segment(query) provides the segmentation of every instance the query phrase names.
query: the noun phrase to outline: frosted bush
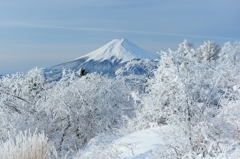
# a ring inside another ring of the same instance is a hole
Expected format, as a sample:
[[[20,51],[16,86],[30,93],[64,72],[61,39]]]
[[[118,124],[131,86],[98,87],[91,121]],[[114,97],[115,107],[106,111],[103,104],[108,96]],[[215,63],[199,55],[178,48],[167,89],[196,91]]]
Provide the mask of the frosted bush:
[[[27,131],[23,132],[20,132],[20,134],[13,138],[14,137],[9,137],[8,141],[2,142],[1,141],[0,148],[0,153],[1,159],[52,159],[57,158],[57,155],[54,147],[48,140],[44,133],[40,134],[33,133],[33,134]]]
[[[39,132],[44,131],[55,145],[58,152],[64,154],[70,150],[78,150],[92,138],[97,134],[115,130],[123,126],[126,114],[131,115],[133,110],[132,101],[129,97],[129,93],[132,89],[124,83],[124,80],[114,80],[107,77],[96,74],[89,74],[80,78],[73,71],[64,70],[61,80],[49,82],[44,81],[44,76],[41,72],[42,71],[37,69],[29,71],[27,74],[17,74],[5,77],[0,81],[1,89],[2,91],[0,101],[0,116],[2,120],[0,122],[1,140],[5,141],[8,137],[8,131],[11,137],[15,136],[21,131],[31,129],[33,132],[37,127]],[[30,95],[28,91],[32,92]]]
[[[75,72],[68,70],[63,70],[61,77],[57,82],[46,78],[43,70],[35,68],[26,73],[18,73],[0,77],[0,128],[1,152],[7,155],[11,155],[6,151],[23,154],[28,150],[49,154],[51,146],[41,134],[43,130],[55,147],[59,155],[63,156],[70,151],[75,152],[83,148],[93,138],[101,134],[124,134],[135,131],[168,124],[176,127],[184,132],[190,146],[186,148],[179,148],[178,156],[173,152],[171,157],[214,157],[232,150],[239,142],[239,96],[240,90],[239,65],[240,43],[226,43],[222,48],[214,42],[208,41],[198,48],[194,48],[192,43],[186,40],[179,45],[178,51],[161,51],[161,59],[157,66],[147,61],[133,61],[117,71],[117,78],[110,78],[93,73],[78,77]],[[102,156],[107,155],[117,156],[118,154],[100,144],[94,151],[93,155],[99,152]],[[128,74],[128,71],[139,71],[134,69],[134,64],[144,66],[145,76]],[[48,148],[40,150],[33,147],[26,147],[33,141]],[[36,133],[32,135],[28,133],[20,133],[26,130],[35,131],[37,127]],[[175,148],[182,144],[177,143],[169,146]],[[100,152],[103,148],[107,152]],[[120,76],[124,74],[128,76]]]
[[[188,141],[190,144],[189,148],[182,152],[182,155],[190,153],[192,157],[200,156],[204,157],[209,156],[216,156],[229,150],[234,148],[235,142],[239,137],[236,132],[238,129],[238,120],[236,120],[238,116],[234,115],[236,119],[231,118],[231,122],[226,112],[230,102],[234,103],[234,101],[239,100],[239,94],[232,88],[239,83],[239,68],[237,63],[239,50],[239,45],[231,45],[227,43],[221,48],[213,42],[206,42],[196,50],[189,41],[185,41],[179,45],[179,49],[176,51],[161,52],[161,60],[158,69],[154,72],[154,77],[147,82],[148,86],[145,93],[139,95],[137,104],[142,106],[137,113],[135,120],[129,122],[129,128],[133,131],[166,124],[175,125],[182,129],[188,137]],[[227,150],[219,147],[232,147]]]

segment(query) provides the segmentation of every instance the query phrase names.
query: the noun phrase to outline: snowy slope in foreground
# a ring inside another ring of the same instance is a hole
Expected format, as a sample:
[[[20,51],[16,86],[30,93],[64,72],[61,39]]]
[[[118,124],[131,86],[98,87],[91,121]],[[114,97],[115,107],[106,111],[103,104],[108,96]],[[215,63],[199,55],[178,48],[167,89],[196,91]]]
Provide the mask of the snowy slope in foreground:
[[[87,145],[84,150],[79,151],[76,158],[79,159],[85,159],[92,158],[99,159],[106,158],[135,159],[144,159],[175,158],[177,157],[176,152],[174,148],[178,148],[178,152],[185,151],[189,145],[188,138],[184,132],[180,129],[178,127],[169,125],[165,125],[165,126],[153,128],[135,132],[131,134],[119,138],[111,139],[107,141],[108,136],[98,138],[98,137],[91,139]],[[240,157],[240,145],[234,149],[224,154],[220,154],[215,157],[206,156],[205,159],[226,159],[226,158],[230,159]],[[192,158],[189,151],[189,154],[185,154],[185,158]],[[202,155],[197,157],[202,158]]]
[[[79,153],[79,158],[111,158],[134,159],[143,159],[154,155],[154,150],[159,150],[156,152],[161,153],[163,158],[167,155],[173,153],[173,150],[167,148],[167,145],[173,142],[179,146],[183,144],[187,145],[186,140],[184,137],[183,133],[172,126],[163,126],[161,127],[153,128],[136,132],[120,138],[114,140],[110,142],[106,143],[99,144],[97,139],[93,139],[89,142],[84,151]]]

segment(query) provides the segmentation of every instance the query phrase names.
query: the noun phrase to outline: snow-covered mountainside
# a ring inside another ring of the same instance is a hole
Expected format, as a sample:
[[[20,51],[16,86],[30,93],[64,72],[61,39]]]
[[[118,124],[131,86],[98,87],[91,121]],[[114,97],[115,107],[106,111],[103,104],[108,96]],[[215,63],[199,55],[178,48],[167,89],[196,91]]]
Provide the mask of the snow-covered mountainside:
[[[144,50],[126,39],[115,39],[98,49],[90,53],[76,59],[72,61],[57,65],[47,69],[44,70],[47,72],[52,72],[52,75],[60,74],[61,73],[63,68],[70,69],[76,71],[77,71],[82,68],[84,68],[86,72],[90,73],[92,72],[96,72],[104,74],[107,74],[111,76],[115,76],[115,72],[120,68],[126,65],[128,61],[135,60],[139,60],[152,59],[148,61],[153,63],[154,59],[158,59],[158,55],[155,55]],[[138,68],[141,67],[146,67],[144,66],[138,65],[136,69],[133,70],[137,70],[137,74],[141,74],[140,70],[144,70],[144,68]]]
[[[84,56],[77,58],[77,60],[86,59],[86,62],[93,60],[93,61],[97,61],[101,62],[106,60],[111,62],[112,63],[122,63],[135,59],[148,59],[146,58],[154,59],[158,57],[144,50],[136,45],[132,43],[126,39],[114,39],[102,47]]]

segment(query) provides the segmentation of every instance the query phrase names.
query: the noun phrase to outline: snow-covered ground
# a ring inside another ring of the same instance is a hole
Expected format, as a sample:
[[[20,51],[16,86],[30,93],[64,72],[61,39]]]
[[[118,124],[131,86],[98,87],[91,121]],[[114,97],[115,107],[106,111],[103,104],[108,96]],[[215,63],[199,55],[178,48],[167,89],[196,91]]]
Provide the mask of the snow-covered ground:
[[[137,131],[125,136],[113,139],[108,141],[103,139],[105,137],[96,137],[90,140],[84,150],[80,151],[77,158],[81,158],[85,159],[92,158],[98,159],[103,158],[138,159],[148,159],[169,158],[173,158],[177,156],[176,153],[175,148],[182,151],[189,146],[189,141],[187,137],[182,130],[175,126],[167,125],[166,126],[151,128],[145,130]],[[207,156],[204,158],[209,159],[235,159],[240,158],[240,146],[236,146],[233,150],[223,154],[219,154],[217,157],[213,157]],[[191,152],[183,157],[187,159],[191,157]],[[200,154],[198,158],[201,158]]]
[[[160,153],[162,157],[167,156],[174,153],[174,149],[169,146],[174,144],[183,147],[188,145],[188,144],[182,131],[177,128],[172,126],[167,125],[161,127],[151,128],[144,130],[138,131],[128,135],[118,138],[113,139],[113,140],[106,143],[99,144],[99,137],[94,138],[89,142],[84,151],[82,151],[79,155],[80,158],[92,158],[97,157],[95,158],[109,157],[109,158],[113,157],[125,159],[142,159],[153,156],[155,152]]]

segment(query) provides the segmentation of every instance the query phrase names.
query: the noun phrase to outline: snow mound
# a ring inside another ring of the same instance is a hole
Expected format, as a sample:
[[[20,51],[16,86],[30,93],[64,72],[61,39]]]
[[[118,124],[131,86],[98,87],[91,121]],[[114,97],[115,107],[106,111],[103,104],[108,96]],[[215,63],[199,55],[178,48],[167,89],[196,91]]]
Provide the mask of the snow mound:
[[[174,146],[183,147],[188,145],[187,139],[183,132],[179,128],[169,125],[165,125],[167,126],[157,127],[135,132],[131,134],[115,139],[111,141],[105,142],[99,144],[99,138],[92,138],[84,150],[79,152],[78,157],[83,159],[92,158],[110,158],[133,159],[157,158],[165,158],[175,153],[173,149],[169,148],[170,143],[176,145]]]
[[[76,60],[82,59],[86,59],[85,63],[86,62],[93,60],[94,61],[103,61],[107,60],[113,63],[117,62],[122,63],[135,59],[148,59],[148,58],[152,59],[156,59],[159,57],[144,50],[136,45],[132,43],[126,39],[115,39],[98,49],[88,54],[78,58]]]

